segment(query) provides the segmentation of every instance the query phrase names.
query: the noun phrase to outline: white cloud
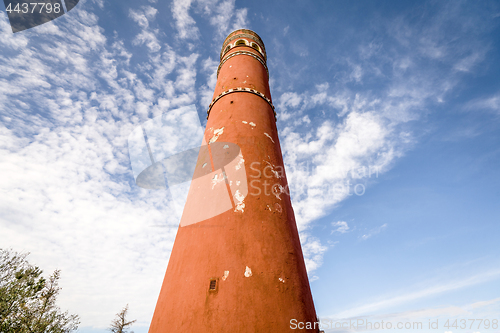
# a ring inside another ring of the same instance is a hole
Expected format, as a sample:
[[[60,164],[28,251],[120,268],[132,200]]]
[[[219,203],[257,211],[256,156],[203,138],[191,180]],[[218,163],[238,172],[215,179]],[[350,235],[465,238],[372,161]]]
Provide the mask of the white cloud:
[[[139,189],[133,184],[126,140],[132,129],[152,116],[163,112],[173,104],[191,103],[195,97],[196,55],[181,58],[166,45],[163,52],[147,53],[145,62],[131,69],[132,51],[119,39],[107,40],[97,22],[97,17],[81,8],[68,18],[36,28],[36,33],[9,34],[12,38],[0,38],[2,50],[9,48],[13,53],[8,57],[0,56],[0,173],[0,231],[3,247],[12,247],[19,251],[31,251],[30,261],[42,267],[46,273],[56,269],[62,269],[60,306],[81,315],[82,326],[106,327],[117,311],[132,300],[131,316],[139,319],[137,326],[148,326],[155,304],[176,231],[177,222],[172,214],[171,203],[165,191],[152,192]],[[157,12],[151,6],[131,12],[131,19],[138,23],[143,31],[148,31]],[[4,14],[0,12],[0,26],[3,30],[8,23]],[[185,92],[190,94],[186,101]]]
[[[196,9],[201,12],[204,17],[208,18],[211,26],[215,29],[216,33],[214,39],[218,41],[226,37],[228,33],[239,28],[248,28],[249,23],[247,18],[248,10],[245,8],[235,9],[235,0],[205,0],[191,1],[177,0],[173,2],[172,11],[178,32],[179,39],[198,39],[200,35],[196,22],[189,14],[190,9],[196,5]]]
[[[477,17],[464,19],[463,13],[455,4],[443,3],[435,14],[425,18],[425,24],[415,25],[407,18],[413,14],[404,13],[395,19],[379,25],[375,24],[372,28],[388,38],[373,38],[360,33],[358,53],[338,51],[332,65],[346,69],[335,73],[334,77],[321,84],[316,81],[305,83],[315,87],[301,92],[288,88],[297,82],[277,81],[282,85],[273,89],[283,92],[273,98],[277,102],[278,126],[293,203],[299,230],[309,229],[311,222],[329,213],[343,200],[364,193],[379,175],[387,171],[415,142],[414,135],[408,128],[427,115],[436,103],[442,104],[464,77],[463,72],[469,72],[482,62],[489,47],[476,37],[483,27],[477,27]],[[492,110],[499,110],[497,95],[488,99],[473,101],[468,104],[468,109],[481,107]],[[349,82],[355,82],[357,87],[379,81],[379,87],[353,89]],[[290,77],[286,64],[277,63],[275,67]],[[310,122],[300,121],[306,113],[309,117]],[[303,83],[304,76],[297,76],[295,81]],[[375,233],[369,232],[361,239],[366,239]],[[304,70],[310,70],[313,65],[305,65]],[[449,43],[450,38],[458,42]]]
[[[302,97],[298,94],[293,92],[286,92],[279,97],[279,108],[282,109],[286,109],[287,106],[294,107],[292,108],[297,108],[302,101]]]
[[[153,7],[149,6],[145,6],[140,10],[136,10],[130,9],[129,11],[129,15],[141,28],[145,28],[149,27],[149,20],[154,20],[155,17],[158,11]]]
[[[360,65],[352,65],[353,69],[350,75],[350,78],[356,82],[360,82],[362,78],[363,74],[363,71]]]
[[[326,121],[314,131],[303,136],[287,127],[283,131],[282,143],[287,171],[287,175],[292,192],[292,198],[299,228],[301,231],[312,221],[324,215],[329,208],[353,194],[356,185],[361,184],[355,189],[360,193],[364,183],[359,183],[359,180],[353,181],[361,175],[367,174],[365,178],[376,177],[376,172],[385,170],[394,158],[394,143],[390,140],[391,130],[385,126],[381,117],[372,112],[350,112],[344,121],[334,127],[330,122]]]
[[[368,233],[364,234],[360,237],[362,240],[366,240],[370,238],[375,235],[379,234],[382,231],[387,227],[387,225],[386,223],[378,227],[371,229]]]
[[[334,230],[332,230],[332,233],[337,232],[341,233],[341,234],[349,232],[349,227],[346,221],[339,221],[337,222],[332,222],[332,226],[337,228]]]
[[[99,8],[103,9],[104,7],[104,0],[93,0],[93,2],[97,4],[99,7]]]
[[[300,237],[302,245],[302,249],[305,261],[307,271],[311,275],[313,271],[320,267],[323,261],[323,255],[329,247],[322,245],[320,241],[316,238],[306,233],[301,233]],[[313,279],[316,280],[317,278]]]
[[[247,8],[243,8],[235,11],[235,21],[233,25],[232,30],[240,29],[243,28],[247,28],[249,24],[247,16],[248,12]]]
[[[199,31],[197,27],[194,19],[189,15],[189,11],[191,6],[192,0],[174,0],[172,4],[172,12],[173,16],[178,33],[178,37],[181,39],[198,39],[199,35]]]
[[[158,29],[150,30],[150,22],[154,21],[157,13],[158,12],[156,8],[149,6],[144,6],[139,10],[129,9],[129,15],[139,26],[143,30],[133,39],[133,45],[141,45],[145,44],[151,52],[156,52],[160,51],[161,47],[157,37],[158,33]]]
[[[210,19],[210,24],[217,29],[218,38],[224,38],[227,33],[229,29],[230,20],[234,14],[234,10],[235,0],[223,0],[220,2],[216,2],[214,8],[212,9],[215,14]]]
[[[7,18],[7,14],[2,11],[0,14],[0,43],[3,47],[17,50],[26,46],[28,42],[28,38],[22,34],[16,34],[12,33],[12,29]]]
[[[437,322],[442,325],[448,322],[452,326],[455,319],[460,320],[464,318],[488,318],[495,310],[498,311],[498,299],[481,302],[487,305],[476,308],[472,308],[472,304],[468,304],[460,306],[451,306],[427,308],[400,312],[393,312],[370,315],[362,315],[346,318],[325,317],[319,318],[323,323],[326,332],[345,332],[345,329],[329,329],[335,327],[335,323],[339,323],[352,321],[357,324],[355,331],[372,331],[367,323],[372,323],[372,328],[377,322],[380,326],[383,320],[385,328],[390,324],[394,329],[399,324],[403,328],[407,325],[406,330],[416,330],[429,328],[429,324]],[[478,321],[475,325],[476,326],[483,323]],[[468,321],[469,326],[472,322]],[[341,326],[337,324],[337,327]]]
[[[459,290],[471,286],[500,278],[500,270],[491,270],[468,276],[461,279],[450,280],[440,284],[433,285],[423,289],[415,290],[415,288],[410,288],[411,291],[405,292],[400,292],[396,296],[392,295],[386,295],[380,298],[380,300],[358,306],[354,308],[346,310],[331,316],[333,318],[350,318],[369,315],[382,310],[399,306],[412,301],[436,295],[455,290]],[[416,315],[422,315],[436,316],[448,313],[454,315],[464,314],[475,307],[482,307],[499,302],[497,298],[484,303],[480,302],[469,305],[459,309],[454,307],[440,310],[431,309],[423,311],[419,314],[417,310]],[[415,316],[415,313],[405,315],[410,318]]]
[[[353,98],[342,92],[332,96],[329,92],[329,83],[316,84],[314,93],[285,92],[279,98],[279,118],[282,122],[280,134],[288,180],[298,227],[300,231],[308,230],[311,222],[325,215],[336,205],[350,196],[363,195],[369,182],[377,178],[379,174],[387,170],[397,156],[401,154],[400,140],[390,123],[381,113],[386,106],[379,100],[371,100],[367,97],[363,98],[357,94]],[[343,118],[334,125],[329,115],[319,123],[309,116],[305,122],[301,116],[308,108],[321,107],[339,110],[338,116]],[[320,262],[319,258],[324,252],[316,254],[314,262]],[[309,265],[308,268],[317,268],[319,265]],[[290,118],[291,111],[298,114]],[[307,246],[307,238],[303,241],[303,246]],[[316,127],[309,127],[314,123]],[[306,256],[306,260],[313,260]]]
[[[154,232],[150,225],[176,224],[168,219],[168,207],[162,193],[150,193],[134,190],[128,183],[112,180],[129,171],[126,152],[117,151],[113,143],[121,133],[113,122],[103,122],[96,126],[86,122],[69,130],[62,127],[40,132],[31,143],[17,137],[3,127],[3,134],[8,137],[8,147],[1,146],[0,172],[11,175],[1,181],[0,227],[4,240],[2,246],[12,246],[19,250],[32,252],[31,260],[48,271],[59,269],[63,271],[61,306],[82,315],[83,324],[105,327],[116,309],[133,299],[136,307],[135,313],[143,320],[148,318],[152,310],[168,252],[175,234],[175,229],[167,229],[162,233]],[[98,298],[89,297],[89,290]],[[87,309],[96,309],[94,314]]]
[[[470,72],[473,67],[479,62],[483,60],[485,55],[486,49],[485,49],[480,52],[473,52],[469,55],[465,57],[460,60],[454,65],[454,69],[458,71],[466,72]]]
[[[465,109],[468,110],[472,111],[481,110],[485,110],[492,111],[498,113],[500,113],[500,93],[498,93],[490,97],[475,99],[467,103],[466,102]]]
[[[216,83],[217,79],[217,68],[220,62],[215,60],[209,57],[202,62],[202,69],[206,76],[206,83],[201,87],[199,92],[200,94],[200,103],[201,103],[200,107],[203,109],[208,108],[208,106],[211,102],[213,96]]]
[[[196,69],[195,65],[199,55],[195,53],[187,57],[180,57],[178,61],[186,65],[182,69],[178,70],[179,74],[174,84],[175,88],[179,91],[185,91],[194,89],[194,86],[196,78]]]

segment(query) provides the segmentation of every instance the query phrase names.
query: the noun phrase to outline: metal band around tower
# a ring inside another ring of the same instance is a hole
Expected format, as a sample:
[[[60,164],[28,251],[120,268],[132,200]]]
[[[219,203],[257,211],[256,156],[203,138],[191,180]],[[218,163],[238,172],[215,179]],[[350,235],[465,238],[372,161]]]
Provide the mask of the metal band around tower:
[[[250,56],[256,59],[263,65],[266,70],[269,79],[269,72],[266,64],[265,61],[258,56],[254,53],[246,51],[238,51],[230,54],[221,61],[218,67],[217,74],[217,78],[219,75],[219,73],[222,66],[226,61],[235,56],[240,55],[245,55]]]
[[[245,92],[254,94],[264,99],[271,107],[273,111],[274,115],[275,121],[277,120],[276,115],[275,108],[270,99],[268,98],[262,93],[254,89],[249,88],[237,87],[223,92],[215,98],[213,100],[210,104],[209,107],[207,111],[207,120],[209,116],[211,109],[216,102],[221,98],[226,95],[237,92]]]

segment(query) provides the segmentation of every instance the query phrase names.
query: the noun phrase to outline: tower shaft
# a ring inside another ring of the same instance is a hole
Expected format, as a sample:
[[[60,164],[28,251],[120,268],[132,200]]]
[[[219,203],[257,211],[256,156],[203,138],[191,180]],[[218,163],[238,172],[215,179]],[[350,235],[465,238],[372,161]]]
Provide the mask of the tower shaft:
[[[290,321],[315,323],[316,315],[288,189],[269,86],[269,81],[264,44],[258,35],[250,30],[240,29],[231,33],[223,44],[217,82],[204,136],[204,144],[208,144],[207,154],[200,151],[197,165],[150,328],[149,333],[180,332],[283,332],[298,331],[318,332],[318,329],[291,330]]]

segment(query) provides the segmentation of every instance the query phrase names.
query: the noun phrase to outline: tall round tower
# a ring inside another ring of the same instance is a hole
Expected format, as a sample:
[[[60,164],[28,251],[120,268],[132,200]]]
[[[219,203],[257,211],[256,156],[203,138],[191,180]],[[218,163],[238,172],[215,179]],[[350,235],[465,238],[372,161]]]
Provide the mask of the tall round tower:
[[[277,131],[275,113],[270,92],[266,50],[260,37],[252,30],[240,29],[229,34],[223,43],[213,99],[208,110],[208,120],[194,175],[150,328],[149,333],[180,332],[319,332],[315,327],[316,315],[289,193]]]

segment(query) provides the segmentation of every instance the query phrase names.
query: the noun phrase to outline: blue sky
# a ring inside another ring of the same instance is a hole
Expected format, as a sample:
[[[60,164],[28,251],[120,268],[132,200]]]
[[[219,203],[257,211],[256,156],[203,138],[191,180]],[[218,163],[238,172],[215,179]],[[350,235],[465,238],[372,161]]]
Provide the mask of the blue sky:
[[[272,98],[278,115],[277,124],[316,308],[321,320],[337,322],[353,319],[400,322],[440,322],[439,331],[483,332],[485,327],[461,329],[442,327],[446,319],[500,319],[500,249],[498,245],[500,212],[500,62],[500,6],[498,2],[325,1],[321,2],[293,1],[123,1],[82,0],[75,9],[54,21],[13,35],[4,10],[0,15],[0,247],[32,252],[29,259],[47,271],[62,269],[60,306],[81,316],[80,332],[103,333],[115,314],[128,302],[135,333],[147,332],[175,236],[176,227],[157,227],[176,224],[171,198],[165,192],[140,189],[134,183],[127,145],[128,136],[139,125],[165,112],[194,104],[203,127],[215,84],[219,52],[226,34],[239,27],[252,29],[261,36],[267,49]],[[349,329],[325,330],[343,332]]]

